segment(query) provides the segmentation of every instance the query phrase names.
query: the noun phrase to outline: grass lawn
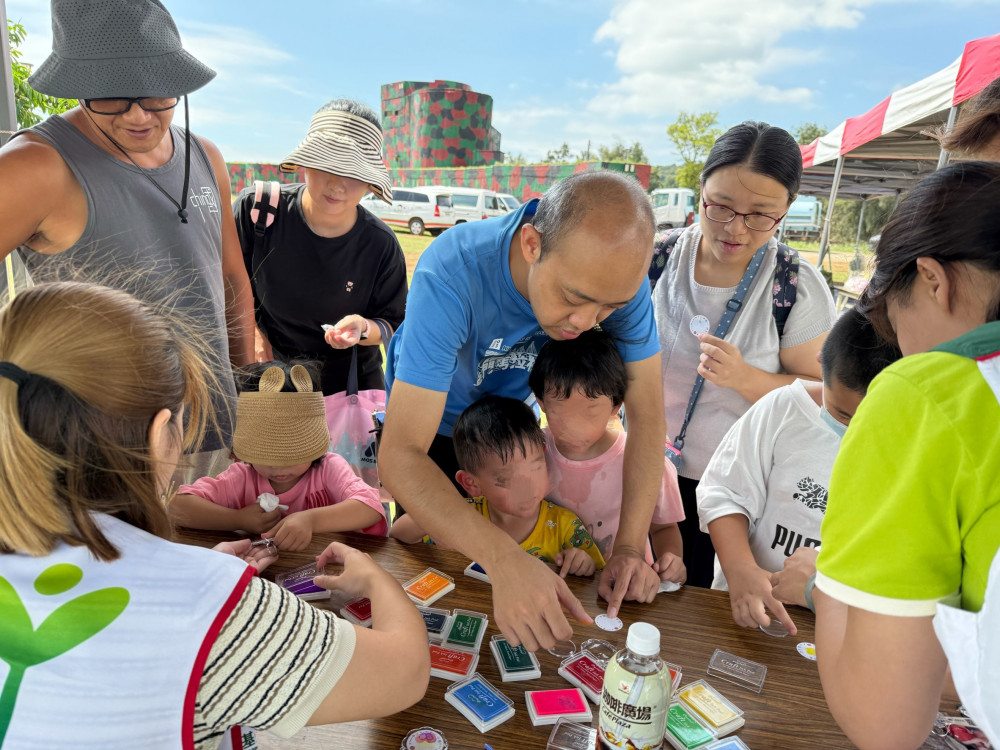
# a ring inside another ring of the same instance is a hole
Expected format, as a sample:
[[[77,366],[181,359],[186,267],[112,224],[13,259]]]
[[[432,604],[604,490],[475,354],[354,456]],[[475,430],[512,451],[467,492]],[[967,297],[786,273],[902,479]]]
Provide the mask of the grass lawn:
[[[393,228],[403,250],[406,261],[408,278],[409,283],[417,261],[422,253],[434,238],[425,232],[422,236],[414,236],[404,228]],[[849,265],[854,256],[854,250],[853,245],[831,245],[830,260],[824,260],[824,267],[829,268],[832,261],[834,282],[839,284],[846,280],[850,273]],[[803,257],[815,265],[818,255],[819,242],[803,242],[792,245],[800,251]],[[871,261],[871,255],[863,245],[861,251],[866,263]]]

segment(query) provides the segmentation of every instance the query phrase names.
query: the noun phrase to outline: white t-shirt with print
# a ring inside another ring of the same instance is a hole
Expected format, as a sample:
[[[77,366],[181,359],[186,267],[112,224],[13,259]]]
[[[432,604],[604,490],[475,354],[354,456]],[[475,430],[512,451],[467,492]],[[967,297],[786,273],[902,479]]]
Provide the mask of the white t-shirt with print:
[[[700,529],[707,532],[708,524],[722,516],[741,513],[749,519],[749,544],[757,565],[770,572],[780,572],[786,559],[800,546],[819,547],[821,525],[825,511],[830,478],[841,439],[821,418],[821,409],[807,392],[802,379],[768,393],[749,409],[726,434],[708,465],[697,489]],[[716,559],[713,588],[728,590],[726,580]]]
[[[679,236],[653,293],[653,303],[661,350],[665,412],[669,434],[674,437],[680,430],[696,376],[701,344],[690,330],[690,320],[698,314],[707,317],[713,334],[736,288],[705,287],[694,280],[696,251],[702,237],[701,228],[696,223]],[[830,330],[836,318],[832,296],[821,273],[804,258],[800,258],[795,302],[789,314],[780,343],[772,312],[773,304],[772,290],[776,265],[777,243],[772,237],[760,268],[748,293],[725,338],[739,349],[746,363],[770,373],[782,372],[778,351],[805,343]],[[735,391],[706,381],[687,430],[680,476],[699,479],[722,438],[737,419],[748,410],[750,403]]]

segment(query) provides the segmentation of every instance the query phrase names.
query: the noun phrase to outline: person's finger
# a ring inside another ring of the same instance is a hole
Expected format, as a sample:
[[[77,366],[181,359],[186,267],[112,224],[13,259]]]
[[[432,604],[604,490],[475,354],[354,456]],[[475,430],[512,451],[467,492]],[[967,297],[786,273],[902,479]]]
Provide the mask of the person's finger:
[[[244,538],[230,543],[234,555],[240,557],[247,554],[252,551],[252,541],[248,538]]]
[[[750,611],[751,617],[757,625],[765,626],[769,626],[771,622],[771,618],[762,599],[755,599]]]
[[[556,559],[556,564],[560,566],[559,574],[561,578],[565,578],[569,574],[574,573],[574,555],[559,553]]]
[[[344,562],[347,552],[351,548],[340,542],[331,542],[317,557],[317,566],[321,568],[330,563],[340,563]]]
[[[700,364],[697,369],[698,374],[700,374],[704,379],[709,381],[715,383],[717,378],[717,374],[703,365]]]
[[[795,635],[797,632],[797,628],[783,605],[773,597],[767,597],[764,601],[764,603],[776,619],[780,621],[785,628],[789,635]]]
[[[609,606],[607,611],[608,617],[617,617],[619,609],[628,592],[633,576],[633,571],[626,567],[622,574],[618,574],[611,589],[611,595],[608,601]]]
[[[336,575],[322,574],[314,577],[313,581],[316,585],[328,590],[334,591],[339,589],[342,575]]]

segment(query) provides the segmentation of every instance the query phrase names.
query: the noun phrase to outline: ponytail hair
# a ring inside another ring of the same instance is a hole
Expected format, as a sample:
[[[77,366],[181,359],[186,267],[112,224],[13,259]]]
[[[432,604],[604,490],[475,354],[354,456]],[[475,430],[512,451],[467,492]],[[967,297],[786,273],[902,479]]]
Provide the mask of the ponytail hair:
[[[60,542],[86,546],[98,560],[115,560],[120,553],[103,534],[91,513],[106,513],[157,536],[170,537],[171,528],[148,440],[153,419],[163,408],[172,412],[171,438],[186,449],[199,444],[213,415],[209,398],[212,376],[197,351],[202,338],[175,314],[165,316],[125,292],[85,283],[61,282],[38,286],[21,293],[0,313],[0,361],[10,362],[28,373],[19,382],[0,376],[0,551],[45,556]]]

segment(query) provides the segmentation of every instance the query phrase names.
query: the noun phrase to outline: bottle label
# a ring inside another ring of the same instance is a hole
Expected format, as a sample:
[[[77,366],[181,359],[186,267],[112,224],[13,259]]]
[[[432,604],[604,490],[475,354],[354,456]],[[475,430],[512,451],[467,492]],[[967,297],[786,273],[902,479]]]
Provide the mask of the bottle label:
[[[622,668],[613,658],[606,667],[599,716],[599,734],[603,747],[633,750],[657,750],[663,745],[670,691],[670,680],[666,669],[652,675],[637,675]]]

